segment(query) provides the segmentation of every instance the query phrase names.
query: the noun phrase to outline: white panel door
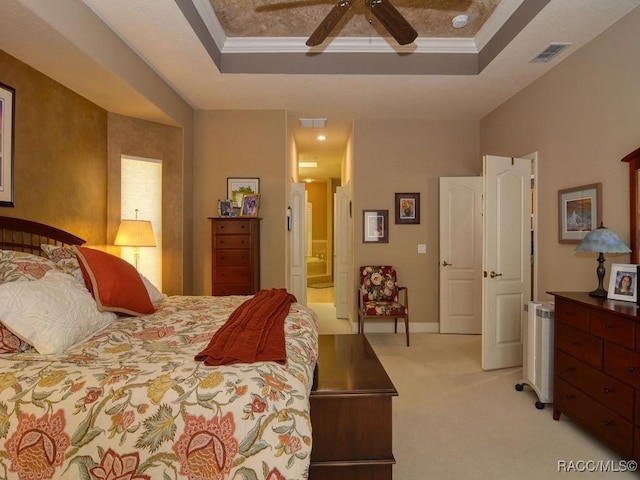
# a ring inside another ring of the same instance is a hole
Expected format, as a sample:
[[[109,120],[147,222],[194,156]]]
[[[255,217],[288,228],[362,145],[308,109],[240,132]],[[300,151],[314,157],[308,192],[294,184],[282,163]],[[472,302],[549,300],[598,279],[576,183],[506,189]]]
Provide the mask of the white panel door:
[[[450,177],[440,179],[440,315],[440,333],[467,334],[480,334],[482,330],[482,194],[483,182],[482,177]]]
[[[306,305],[307,301],[306,296],[307,283],[306,278],[307,273],[306,266],[306,192],[304,183],[293,183],[291,186],[291,193],[290,204],[292,209],[290,223],[291,227],[290,260],[290,291],[296,298],[299,303]]]
[[[483,251],[483,330],[482,369],[494,369],[521,365],[523,357],[523,306],[530,300],[531,266],[531,229],[530,225],[531,181],[531,163],[529,159],[486,156],[484,162]]]

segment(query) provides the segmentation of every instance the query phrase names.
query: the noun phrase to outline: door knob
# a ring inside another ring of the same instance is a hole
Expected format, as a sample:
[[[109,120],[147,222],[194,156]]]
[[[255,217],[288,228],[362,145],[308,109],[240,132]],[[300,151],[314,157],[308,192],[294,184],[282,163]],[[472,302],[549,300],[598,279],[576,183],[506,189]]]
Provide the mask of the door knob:
[[[499,274],[493,271],[490,272],[490,277],[493,278],[500,276],[502,276],[501,272],[500,274]]]
[[[445,261],[442,261],[442,266],[451,266],[453,265]]]

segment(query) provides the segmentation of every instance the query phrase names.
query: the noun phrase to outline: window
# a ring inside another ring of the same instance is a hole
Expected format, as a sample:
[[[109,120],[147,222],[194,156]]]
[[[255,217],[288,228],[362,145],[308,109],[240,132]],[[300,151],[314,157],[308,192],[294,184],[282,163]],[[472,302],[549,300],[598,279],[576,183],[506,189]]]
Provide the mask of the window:
[[[158,160],[127,156],[122,156],[121,161],[121,219],[135,219],[137,209],[138,219],[151,221],[154,232],[156,247],[140,247],[139,266],[139,271],[157,287],[162,290],[162,162]],[[121,257],[134,265],[134,247],[121,247]]]

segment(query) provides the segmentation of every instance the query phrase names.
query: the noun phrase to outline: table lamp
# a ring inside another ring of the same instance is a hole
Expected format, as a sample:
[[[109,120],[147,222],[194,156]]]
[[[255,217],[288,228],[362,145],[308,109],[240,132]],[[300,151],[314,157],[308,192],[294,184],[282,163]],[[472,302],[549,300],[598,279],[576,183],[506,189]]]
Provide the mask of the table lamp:
[[[630,248],[622,242],[618,236],[612,231],[604,227],[601,222],[601,226],[589,232],[575,249],[578,252],[595,252],[599,253],[597,270],[598,282],[598,288],[588,294],[591,296],[598,297],[607,297],[607,291],[603,286],[603,281],[605,274],[604,264],[605,260],[603,253],[627,253],[631,252]]]
[[[135,220],[121,220],[114,244],[117,246],[131,246],[134,250],[134,262],[136,270],[138,270],[140,253],[139,252],[139,247],[155,247],[156,245],[151,222],[147,220],[138,220],[138,211],[136,208],[135,213]]]

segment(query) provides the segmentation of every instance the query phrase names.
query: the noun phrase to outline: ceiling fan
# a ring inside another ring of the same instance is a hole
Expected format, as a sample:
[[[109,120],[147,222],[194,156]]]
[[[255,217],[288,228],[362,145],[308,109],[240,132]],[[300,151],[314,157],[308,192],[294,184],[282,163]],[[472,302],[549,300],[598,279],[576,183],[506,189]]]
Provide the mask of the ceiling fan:
[[[416,31],[393,5],[389,0],[364,0],[365,4],[369,10],[400,45],[405,45],[411,43],[416,39],[418,35]],[[327,38],[330,33],[336,26],[350,7],[354,0],[339,0],[336,4],[311,35],[306,42],[306,45],[311,47],[319,45]]]

